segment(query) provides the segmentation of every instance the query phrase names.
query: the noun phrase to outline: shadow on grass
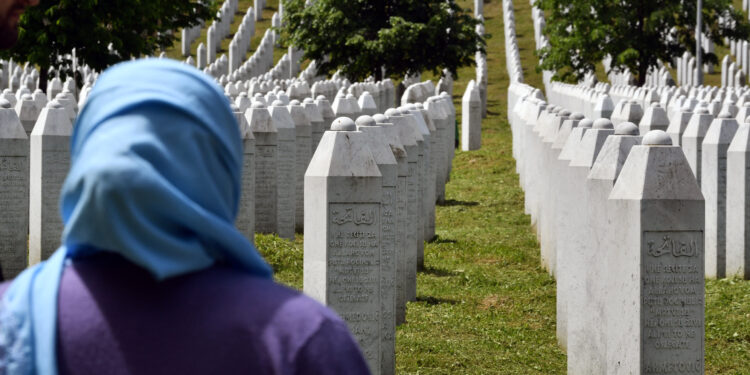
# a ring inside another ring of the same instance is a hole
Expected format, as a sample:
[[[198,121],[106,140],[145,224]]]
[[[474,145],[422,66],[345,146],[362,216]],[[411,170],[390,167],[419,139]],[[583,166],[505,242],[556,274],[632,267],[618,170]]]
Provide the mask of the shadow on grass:
[[[457,240],[442,238],[438,235],[437,234],[434,238],[426,242],[433,244],[453,244],[457,243]]]
[[[461,201],[450,199],[446,200],[442,203],[438,203],[439,206],[447,207],[458,206],[476,206],[480,204],[477,202],[471,202]]]
[[[430,296],[417,296],[416,302],[420,303],[424,303],[429,306],[434,306],[442,304],[447,304],[454,305],[458,303],[458,301],[450,299],[434,297]]]
[[[430,267],[426,267],[420,270],[417,272],[422,273],[428,275],[439,277],[444,277],[457,276],[458,274],[457,272],[449,270]]]

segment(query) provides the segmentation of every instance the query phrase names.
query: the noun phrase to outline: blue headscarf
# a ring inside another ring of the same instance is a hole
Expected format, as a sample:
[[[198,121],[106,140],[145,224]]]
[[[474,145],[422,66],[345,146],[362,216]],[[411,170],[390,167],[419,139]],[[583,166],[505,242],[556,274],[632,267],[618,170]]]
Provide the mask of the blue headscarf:
[[[28,269],[16,278],[0,302],[0,370],[13,374],[57,374],[56,339],[58,293],[62,271],[66,261],[98,252],[114,252],[147,270],[159,280],[201,270],[221,262],[261,277],[271,278],[271,270],[253,246],[234,228],[241,192],[242,145],[239,129],[228,102],[219,87],[201,72],[184,64],[163,59],[151,59],[117,65],[104,73],[98,81],[77,121],[71,140],[71,169],[63,186],[60,206],[65,227],[61,246],[48,260]]]

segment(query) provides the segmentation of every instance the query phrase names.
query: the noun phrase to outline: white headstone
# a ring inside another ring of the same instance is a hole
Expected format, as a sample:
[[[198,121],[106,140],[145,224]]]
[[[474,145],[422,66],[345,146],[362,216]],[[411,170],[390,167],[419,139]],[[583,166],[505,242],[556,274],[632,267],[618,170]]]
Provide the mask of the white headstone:
[[[610,232],[611,238],[606,282],[611,293],[607,299],[607,325],[607,373],[658,374],[674,373],[685,374],[703,374],[705,329],[704,310],[704,254],[703,250],[704,202],[700,190],[680,148],[671,145],[671,140],[665,132],[655,131],[644,136],[643,146],[633,146],[608,200],[607,209],[617,221],[617,230]]]
[[[281,238],[294,239],[295,232],[296,182],[297,177],[296,166],[296,135],[294,122],[285,104],[279,100],[275,100],[269,110],[273,123],[277,131],[278,148],[277,193],[277,233]]]
[[[296,169],[296,187],[295,198],[296,202],[295,215],[295,228],[297,232],[302,233],[304,224],[304,174],[307,168],[313,153],[312,146],[312,126],[310,121],[305,112],[304,107],[296,100],[292,100],[288,108],[295,126],[296,148],[296,157],[295,161]]]
[[[481,125],[482,121],[481,112],[481,103],[479,95],[479,91],[472,79],[467,87],[462,100],[462,151],[478,150],[481,146]]]
[[[278,149],[277,130],[266,107],[262,103],[254,102],[252,106],[245,114],[249,128],[252,132],[255,139],[255,203],[255,232],[268,234],[276,232],[277,222],[277,201]]]
[[[707,278],[722,278],[726,276],[726,223],[727,165],[727,150],[738,128],[737,122],[729,112],[723,112],[711,124],[707,131],[702,145],[701,168],[701,188],[705,201],[705,258],[706,262],[705,269]]]
[[[382,324],[380,284],[381,240],[381,218],[382,178],[376,162],[361,132],[357,132],[355,123],[349,118],[339,118],[332,124],[332,130],[325,133],[305,175],[305,194],[304,293],[335,310],[347,323],[349,328],[357,340],[372,372],[380,373],[381,338]]]
[[[692,116],[682,137],[681,145],[691,169],[699,184],[701,183],[702,151],[702,147],[704,138],[714,118],[705,108],[701,107]]]
[[[29,264],[32,265],[48,258],[59,246],[63,231],[63,225],[59,211],[59,199],[62,186],[70,167],[70,137],[72,133],[72,124],[68,115],[62,104],[56,101],[50,102],[42,111],[30,137],[30,159],[29,238]]]
[[[254,244],[255,224],[255,187],[256,183],[255,178],[255,138],[243,111],[240,110],[237,106],[233,105],[233,111],[239,127],[243,145],[242,190],[239,209],[236,221],[236,225],[239,231],[250,241]]]

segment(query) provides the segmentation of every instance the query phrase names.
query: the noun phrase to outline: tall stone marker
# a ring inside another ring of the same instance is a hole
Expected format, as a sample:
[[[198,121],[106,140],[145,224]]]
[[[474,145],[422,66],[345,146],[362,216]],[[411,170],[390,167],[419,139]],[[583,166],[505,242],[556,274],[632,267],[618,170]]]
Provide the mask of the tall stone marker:
[[[750,167],[750,124],[745,123],[740,126],[728,149],[727,154],[726,189],[727,187],[726,204],[726,276],[750,279],[750,198],[750,175],[748,171]]]
[[[701,182],[701,168],[702,164],[701,160],[702,156],[703,141],[707,131],[713,121],[713,117],[705,107],[700,107],[694,114],[688,123],[687,127],[682,137],[681,145],[691,169],[699,185]]]
[[[481,111],[481,101],[479,95],[479,91],[473,80],[471,80],[462,99],[462,151],[478,150],[481,146],[481,124],[482,120]]]
[[[703,374],[705,329],[704,310],[704,199],[682,151],[672,144],[670,137],[662,131],[654,131],[644,136],[643,146],[633,146],[606,205],[614,218],[618,218],[618,228],[611,233],[611,248],[608,252],[608,271],[606,283],[616,293],[610,293],[607,301],[608,316],[614,318],[607,321],[607,374]]]
[[[277,179],[277,227],[276,232],[281,238],[290,239],[294,239],[295,234],[296,182],[296,135],[294,122],[285,104],[277,99],[269,109],[272,121],[277,130],[278,150],[277,158],[278,162]]]
[[[277,224],[277,187],[278,161],[277,130],[272,121],[266,106],[256,101],[245,114],[249,128],[255,139],[255,228],[255,232],[267,234],[275,233]]]
[[[305,191],[304,292],[320,302],[334,309],[347,323],[351,331],[356,338],[373,374],[380,374],[382,321],[380,284],[381,242],[381,219],[382,178],[376,162],[361,132],[357,132],[355,122],[346,117],[335,120],[330,131],[325,133],[305,175]]]
[[[610,248],[605,244],[610,233],[616,228],[611,224],[617,222],[616,218],[608,218],[606,207],[607,200],[628,155],[632,147],[641,143],[637,125],[627,122],[619,124],[614,135],[607,138],[589,174],[586,185],[586,191],[588,214],[588,221],[584,226],[588,232],[588,243],[583,261],[586,266],[581,269],[584,279],[584,288],[577,292],[583,294],[584,300],[583,305],[584,313],[580,320],[587,322],[580,332],[580,337],[572,338],[568,348],[568,356],[575,361],[569,360],[571,373],[592,374],[604,374],[606,369],[605,326],[605,299],[609,291],[605,289],[602,281],[606,276],[606,262]]]
[[[23,127],[18,117],[8,101],[0,98],[0,265],[4,279],[12,279],[28,266],[28,255],[27,238],[29,218],[29,140]]]
[[[29,247],[29,264],[32,265],[46,259],[59,247],[63,231],[63,225],[59,210],[59,199],[62,186],[70,167],[70,138],[73,129],[67,112],[60,102],[53,100],[43,109],[31,135],[30,148]]]
[[[255,176],[255,139],[243,112],[235,105],[232,106],[239,127],[243,145],[242,190],[239,209],[236,222],[237,229],[252,243],[254,243],[255,225],[255,189],[256,185]]]
[[[706,211],[705,242],[706,278],[722,278],[726,276],[726,214],[727,208],[726,204],[727,184],[727,150],[738,128],[738,124],[734,117],[728,112],[723,112],[711,124],[703,141],[702,160],[702,172],[701,187],[705,202]]]
[[[375,120],[369,116],[362,116],[357,119],[356,123],[358,130],[362,132],[377,164],[382,176],[382,193],[380,219],[381,226],[380,279],[380,297],[382,322],[381,329],[381,374],[395,374],[395,343],[396,321],[395,311],[396,303],[396,270],[397,264],[396,241],[396,225],[398,225],[395,208],[397,197],[398,164],[388,140],[385,130],[382,126],[377,126]]]
[[[295,162],[296,170],[296,187],[295,198],[296,202],[295,215],[295,230],[300,233],[302,232],[304,223],[304,175],[312,156],[312,126],[310,120],[307,116],[304,108],[299,101],[293,99],[288,107],[295,126],[296,146],[296,158]]]

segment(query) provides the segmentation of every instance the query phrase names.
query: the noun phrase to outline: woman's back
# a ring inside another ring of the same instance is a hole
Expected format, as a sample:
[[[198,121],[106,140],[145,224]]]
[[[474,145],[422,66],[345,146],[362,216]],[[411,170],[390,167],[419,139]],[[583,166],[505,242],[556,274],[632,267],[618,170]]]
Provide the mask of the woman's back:
[[[367,369],[343,321],[326,308],[309,298],[269,280],[251,276],[225,267],[213,267],[207,270],[158,282],[143,269],[114,254],[103,253],[76,261],[64,269],[61,283],[58,308],[58,367],[60,375],[71,374],[348,374],[367,373]]]

